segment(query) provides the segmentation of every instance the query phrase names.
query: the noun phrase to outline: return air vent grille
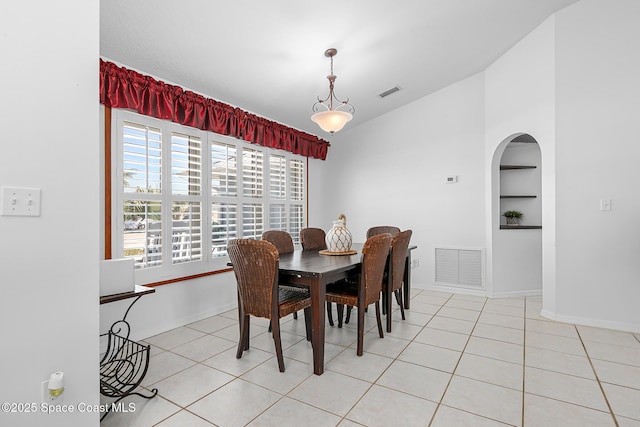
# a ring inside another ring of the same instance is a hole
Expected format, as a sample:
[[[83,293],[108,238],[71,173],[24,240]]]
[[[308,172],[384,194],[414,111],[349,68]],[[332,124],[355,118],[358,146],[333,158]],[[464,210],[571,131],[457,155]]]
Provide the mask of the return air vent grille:
[[[384,91],[384,92],[378,94],[379,98],[383,98],[392,94],[400,90],[400,87],[398,86],[394,86],[394,87]]]
[[[436,284],[460,287],[482,289],[484,288],[484,251],[480,249],[446,248],[435,248],[435,278]]]

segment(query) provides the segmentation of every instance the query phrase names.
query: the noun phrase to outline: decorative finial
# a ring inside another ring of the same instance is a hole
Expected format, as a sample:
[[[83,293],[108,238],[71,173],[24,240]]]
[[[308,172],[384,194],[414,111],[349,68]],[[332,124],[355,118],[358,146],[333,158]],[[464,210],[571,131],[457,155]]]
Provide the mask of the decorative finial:
[[[346,217],[343,213],[339,214],[338,219],[339,220],[343,221],[343,223],[346,227]]]

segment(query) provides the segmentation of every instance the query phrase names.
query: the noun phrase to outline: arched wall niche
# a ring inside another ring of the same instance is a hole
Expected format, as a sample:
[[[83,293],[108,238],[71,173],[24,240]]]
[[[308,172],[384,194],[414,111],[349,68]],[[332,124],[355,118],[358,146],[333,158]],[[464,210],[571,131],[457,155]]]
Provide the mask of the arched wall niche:
[[[542,290],[542,169],[540,145],[532,135],[523,132],[509,135],[496,148],[492,156],[491,211],[491,282],[488,288],[489,296],[498,297],[541,294]],[[519,225],[507,225],[504,211],[515,210],[523,212],[523,217]]]

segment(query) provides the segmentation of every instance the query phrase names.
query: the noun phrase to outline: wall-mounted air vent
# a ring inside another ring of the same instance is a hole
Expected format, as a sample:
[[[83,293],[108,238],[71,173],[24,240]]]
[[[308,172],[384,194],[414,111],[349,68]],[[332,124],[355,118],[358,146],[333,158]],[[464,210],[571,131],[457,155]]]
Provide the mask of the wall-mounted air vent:
[[[435,247],[435,280],[436,284],[449,286],[480,289],[484,289],[484,251],[479,249],[449,248]]]
[[[383,98],[392,94],[400,90],[400,87],[398,86],[394,86],[394,87],[387,90],[377,95],[380,97]]]

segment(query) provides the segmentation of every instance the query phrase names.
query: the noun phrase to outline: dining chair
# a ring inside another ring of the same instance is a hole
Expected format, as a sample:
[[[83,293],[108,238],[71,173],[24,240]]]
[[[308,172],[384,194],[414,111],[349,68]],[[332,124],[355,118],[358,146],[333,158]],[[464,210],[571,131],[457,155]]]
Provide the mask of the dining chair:
[[[338,304],[338,317],[342,319],[342,306],[346,305],[357,308],[358,319],[357,330],[357,355],[362,357],[363,351],[364,323],[365,319],[365,310],[370,304],[375,304],[377,324],[380,338],[384,338],[380,313],[380,301],[385,264],[389,253],[389,249],[392,238],[389,233],[374,235],[367,239],[362,248],[362,264],[359,279],[354,285],[347,281],[327,286],[326,300]]]
[[[402,288],[406,263],[407,251],[412,234],[412,230],[405,230],[396,235],[392,238],[388,268],[384,277],[382,290],[383,294],[383,301],[386,305],[387,327],[387,332],[391,332],[392,308],[392,301],[391,294],[395,295],[396,300],[400,308],[402,320],[405,320],[404,303]]]
[[[325,239],[326,235],[324,230],[320,228],[305,228],[300,231],[300,235],[301,243],[303,250],[322,250],[327,248]]]
[[[392,235],[392,237],[396,235],[400,232],[400,228],[399,228],[395,226],[375,226],[369,228],[366,233],[366,238],[379,234],[388,233]]]
[[[309,227],[301,230],[300,233],[301,244],[304,250],[315,250],[317,251],[327,249],[326,240],[326,234],[324,230],[320,228],[315,228]],[[331,327],[334,326],[332,307],[332,303],[328,301],[326,302],[327,312],[327,319]]]
[[[248,239],[233,239],[228,242],[227,249],[237,282],[241,331],[236,358],[241,358],[244,350],[249,349],[249,332],[250,316],[265,318],[269,319],[272,330],[278,364],[280,372],[285,372],[282,349],[280,329],[280,318],[299,310],[304,310],[307,338],[310,339],[311,327],[311,299],[309,294],[287,290],[279,287],[279,254],[277,249],[274,245],[267,241]]]
[[[275,246],[279,254],[285,254],[294,252],[294,245],[292,237],[288,232],[280,230],[270,230],[263,232],[262,239],[271,243]],[[293,285],[281,284],[281,287],[291,291],[307,293],[309,292],[308,288]],[[293,312],[294,319],[298,318],[297,312]],[[272,331],[270,327],[268,331]]]

